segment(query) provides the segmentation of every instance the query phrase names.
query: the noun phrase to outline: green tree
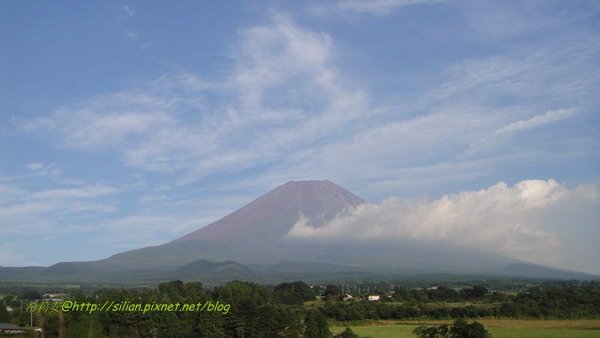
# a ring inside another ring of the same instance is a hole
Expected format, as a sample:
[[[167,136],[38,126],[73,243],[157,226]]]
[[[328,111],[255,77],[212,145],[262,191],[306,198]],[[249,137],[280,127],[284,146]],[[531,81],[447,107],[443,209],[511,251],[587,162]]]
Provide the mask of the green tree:
[[[35,290],[29,290],[21,293],[20,298],[20,299],[27,300],[37,300],[42,298],[42,294],[39,291]]]
[[[314,295],[312,290],[309,285],[301,281],[297,281],[289,283],[283,283],[276,286],[274,290],[274,295],[276,299],[285,304],[290,305],[302,305],[306,301],[310,301],[315,299]]]
[[[224,319],[222,313],[208,312],[200,312],[199,314],[197,326],[195,330],[198,334],[198,337],[207,338],[216,338],[225,337],[225,332],[223,328]]]
[[[330,296],[336,296],[340,294],[340,290],[338,286],[337,285],[329,284],[331,285],[327,285],[325,291],[325,296],[329,297]]]
[[[433,326],[419,326],[412,331],[417,337],[422,338],[447,338],[451,337],[450,334],[450,330],[449,326],[444,324],[445,325]]]
[[[461,295],[466,299],[478,299],[483,297],[488,293],[488,289],[482,286],[476,285],[475,286],[461,290]]]
[[[408,290],[404,287],[396,287],[393,289],[394,293],[393,298],[399,301],[406,301],[410,299],[410,294]]]
[[[321,312],[317,310],[311,310],[306,313],[305,318],[305,330],[304,337],[311,338],[326,338],[332,336],[327,324],[325,316]]]
[[[469,325],[464,319],[456,319],[450,329],[451,337],[456,338],[482,338],[489,337],[489,334],[482,324],[475,321]]]
[[[334,338],[359,338],[359,336],[352,331],[353,330],[348,327],[346,327],[344,331],[334,336]]]
[[[213,297],[213,301],[219,300],[222,303],[227,303],[231,305],[230,311],[224,317],[224,328],[226,336],[262,337],[262,331],[261,321],[266,320],[264,316],[264,312],[266,305],[272,302],[271,296],[268,289],[263,286],[250,282],[236,281],[232,281],[215,290]]]
[[[431,326],[419,326],[413,330],[413,333],[420,338],[485,338],[490,336],[484,326],[476,321],[470,324],[468,324],[464,319],[456,319],[452,326],[445,325]]]
[[[5,306],[4,302],[0,301],[0,322],[6,322],[4,323],[10,322],[10,314],[6,309],[6,304]]]

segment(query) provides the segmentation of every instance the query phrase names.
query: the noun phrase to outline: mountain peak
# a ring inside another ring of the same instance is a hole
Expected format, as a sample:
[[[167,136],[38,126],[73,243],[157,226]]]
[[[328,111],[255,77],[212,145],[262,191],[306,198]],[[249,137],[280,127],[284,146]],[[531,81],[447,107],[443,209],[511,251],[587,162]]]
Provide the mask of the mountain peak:
[[[328,180],[302,180],[298,181],[289,181],[280,186],[293,185],[335,185],[334,183]]]
[[[254,238],[264,240],[265,238],[280,239],[298,220],[301,214],[305,216],[316,226],[324,224],[345,209],[365,203],[364,200],[332,182],[328,180],[307,180],[305,181],[290,181],[273,189],[242,208],[207,226],[176,240],[171,243],[193,240],[232,240],[237,237],[246,240]]]
[[[316,189],[320,188],[325,189],[340,189],[344,190],[344,189],[332,182],[328,180],[302,180],[300,181],[289,181],[275,188],[274,190],[279,189],[290,189],[309,188]]]

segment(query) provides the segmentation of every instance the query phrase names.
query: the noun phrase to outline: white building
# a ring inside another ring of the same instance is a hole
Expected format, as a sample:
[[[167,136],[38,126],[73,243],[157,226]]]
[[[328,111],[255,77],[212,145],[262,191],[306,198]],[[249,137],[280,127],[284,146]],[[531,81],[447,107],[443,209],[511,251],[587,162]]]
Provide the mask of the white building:
[[[378,295],[369,295],[368,298],[369,301],[378,301],[380,300],[380,296]]]

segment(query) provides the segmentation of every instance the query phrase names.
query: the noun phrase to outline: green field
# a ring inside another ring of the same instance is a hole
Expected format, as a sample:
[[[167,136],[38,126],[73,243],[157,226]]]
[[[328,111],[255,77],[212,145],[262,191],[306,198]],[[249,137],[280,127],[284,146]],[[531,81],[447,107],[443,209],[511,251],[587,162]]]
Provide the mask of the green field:
[[[567,338],[576,337],[600,337],[600,320],[547,321],[537,320],[518,320],[482,319],[478,322],[482,322],[493,337],[501,337],[544,338],[563,337]],[[348,325],[354,332],[362,337],[370,337],[375,338],[416,337],[411,333],[418,325],[425,324],[433,324],[450,323],[450,321],[422,321],[418,322],[412,321],[405,321],[397,322],[378,322],[362,325]],[[335,334],[340,333],[347,326],[332,326],[331,331]]]

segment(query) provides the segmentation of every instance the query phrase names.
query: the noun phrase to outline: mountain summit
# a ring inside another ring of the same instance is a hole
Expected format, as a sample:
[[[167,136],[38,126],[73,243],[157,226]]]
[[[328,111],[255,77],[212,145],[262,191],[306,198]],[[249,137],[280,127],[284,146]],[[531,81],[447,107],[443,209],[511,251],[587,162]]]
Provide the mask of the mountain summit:
[[[246,241],[251,238],[276,239],[286,234],[298,219],[301,214],[308,218],[313,226],[320,226],[330,220],[341,211],[365,203],[364,200],[328,180],[322,181],[290,181],[263,195],[249,204],[217,221],[207,226],[173,241],[169,243],[172,244],[194,240],[231,240],[242,236]]]

